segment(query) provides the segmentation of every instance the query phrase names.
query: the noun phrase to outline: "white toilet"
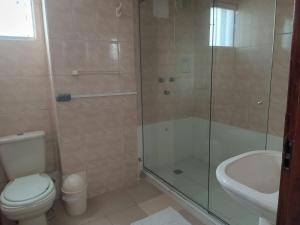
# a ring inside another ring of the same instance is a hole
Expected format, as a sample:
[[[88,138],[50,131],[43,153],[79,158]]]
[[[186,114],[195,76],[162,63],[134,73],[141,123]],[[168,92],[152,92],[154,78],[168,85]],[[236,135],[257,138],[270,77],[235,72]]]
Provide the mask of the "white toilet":
[[[0,154],[3,167],[10,181],[1,194],[1,211],[10,220],[18,221],[20,225],[47,225],[46,215],[45,214],[52,206],[55,199],[56,191],[55,186],[52,180],[45,172],[45,144],[44,142],[45,134],[42,130],[35,132],[30,132],[22,134],[9,136],[0,138]]]

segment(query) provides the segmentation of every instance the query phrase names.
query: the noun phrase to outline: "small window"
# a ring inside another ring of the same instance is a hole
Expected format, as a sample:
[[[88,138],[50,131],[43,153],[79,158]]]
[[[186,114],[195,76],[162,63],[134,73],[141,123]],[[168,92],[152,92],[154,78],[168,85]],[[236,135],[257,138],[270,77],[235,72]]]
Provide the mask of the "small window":
[[[234,34],[235,14],[235,10],[231,9],[224,8],[218,7],[213,7],[215,8],[211,8],[210,21],[210,46],[218,46],[229,47],[233,46],[234,42]]]
[[[32,0],[0,0],[0,39],[30,39],[35,38],[35,31]]]

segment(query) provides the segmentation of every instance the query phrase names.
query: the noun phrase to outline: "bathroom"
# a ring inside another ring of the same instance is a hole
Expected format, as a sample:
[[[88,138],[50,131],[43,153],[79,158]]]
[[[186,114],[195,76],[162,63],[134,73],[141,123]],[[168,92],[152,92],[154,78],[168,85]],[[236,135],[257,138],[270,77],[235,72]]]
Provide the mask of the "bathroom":
[[[238,225],[275,224],[276,209],[270,221],[262,221],[260,213],[241,204],[225,191],[215,173],[219,165],[232,157],[253,151],[272,152],[281,155],[287,102],[294,15],[294,0],[0,0],[0,176],[2,224],[39,225],[141,225],[164,219],[182,220],[181,225]],[[74,177],[83,182],[82,188],[87,196],[87,207],[78,215],[70,215],[66,193],[66,183],[74,184]],[[52,185],[51,199],[39,215],[30,211],[41,194],[31,192],[35,187],[25,178],[29,175],[39,183],[47,182]],[[13,205],[7,199],[10,194],[17,199]],[[32,198],[30,203],[23,203],[27,199]],[[20,181],[19,188],[15,186],[16,181]]]

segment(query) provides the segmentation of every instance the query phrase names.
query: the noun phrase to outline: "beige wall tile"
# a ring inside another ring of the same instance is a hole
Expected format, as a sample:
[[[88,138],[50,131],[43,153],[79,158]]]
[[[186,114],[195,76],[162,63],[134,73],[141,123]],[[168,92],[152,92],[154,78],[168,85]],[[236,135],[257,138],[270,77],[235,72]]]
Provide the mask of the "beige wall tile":
[[[115,11],[119,1],[98,1],[92,0],[84,1],[80,0],[59,2],[47,0],[48,24],[49,23],[51,56],[53,63],[55,93],[90,94],[136,91],[135,64],[135,47],[133,43],[134,29],[133,1],[123,1],[122,17],[117,19]],[[60,149],[62,157],[61,162],[64,175],[86,169],[90,197],[136,183],[138,163],[137,158],[137,115],[136,96],[106,97],[75,99],[68,103],[57,103],[58,121],[62,142]],[[71,76],[73,70],[77,70],[82,72],[80,76]],[[110,73],[120,71],[120,76]]]
[[[274,61],[272,73],[273,73],[272,78],[270,110],[269,129],[269,133],[275,135],[279,136],[283,136],[284,128],[284,122],[286,110],[287,98],[288,89],[289,69],[290,68],[291,34],[279,34],[275,36],[274,55]]]
[[[50,82],[48,70],[45,44],[44,41],[44,34],[41,5],[41,1],[34,1],[36,29],[36,39],[31,41],[16,41],[10,40],[6,41],[2,40],[0,44],[0,119],[1,128],[0,131],[0,136],[5,136],[25,132],[40,130],[44,130],[46,133],[46,172],[52,172],[58,169],[58,156],[56,143],[57,141],[54,132],[54,126],[51,117],[52,109],[50,103]],[[5,181],[4,170],[0,176],[0,180]]]
[[[0,52],[5,53],[5,54],[1,56],[0,60],[0,64],[1,68],[0,75],[43,75],[47,75],[47,64],[45,50],[45,46],[43,41],[35,40],[33,41],[1,41],[0,46]]]
[[[238,2],[238,12],[236,20],[236,33],[235,48],[224,49],[220,48],[215,48],[214,53],[214,62],[212,84],[213,119],[217,121],[248,129],[262,132],[266,132],[269,124],[269,131],[274,134],[274,128],[278,129],[282,128],[284,117],[279,109],[284,108],[288,81],[289,42],[288,37],[282,38],[276,38],[273,63],[272,61],[273,45],[273,21],[275,6],[274,1],[252,1],[244,0]],[[292,18],[286,7],[290,9],[291,5],[279,1],[277,5],[277,30],[281,22],[287,18]],[[268,104],[269,94],[271,95],[271,102],[270,115],[268,115]],[[269,93],[271,76],[273,76],[272,81],[272,92]],[[259,100],[264,100],[264,105],[256,105]],[[278,108],[274,108],[275,98]],[[286,50],[284,51],[281,46],[285,46]],[[268,116],[271,116],[268,124]],[[276,120],[272,117],[276,117],[277,121]]]

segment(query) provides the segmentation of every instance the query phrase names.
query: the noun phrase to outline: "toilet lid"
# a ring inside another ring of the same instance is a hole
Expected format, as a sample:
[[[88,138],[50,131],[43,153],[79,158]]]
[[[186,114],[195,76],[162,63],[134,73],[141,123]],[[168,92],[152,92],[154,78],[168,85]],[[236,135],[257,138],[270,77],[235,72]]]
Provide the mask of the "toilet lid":
[[[26,201],[32,199],[33,199],[44,193],[48,189],[50,185],[50,182],[49,177],[37,174],[36,175],[32,175],[18,178],[9,183],[5,189],[3,194],[5,199],[11,202],[19,202]]]

